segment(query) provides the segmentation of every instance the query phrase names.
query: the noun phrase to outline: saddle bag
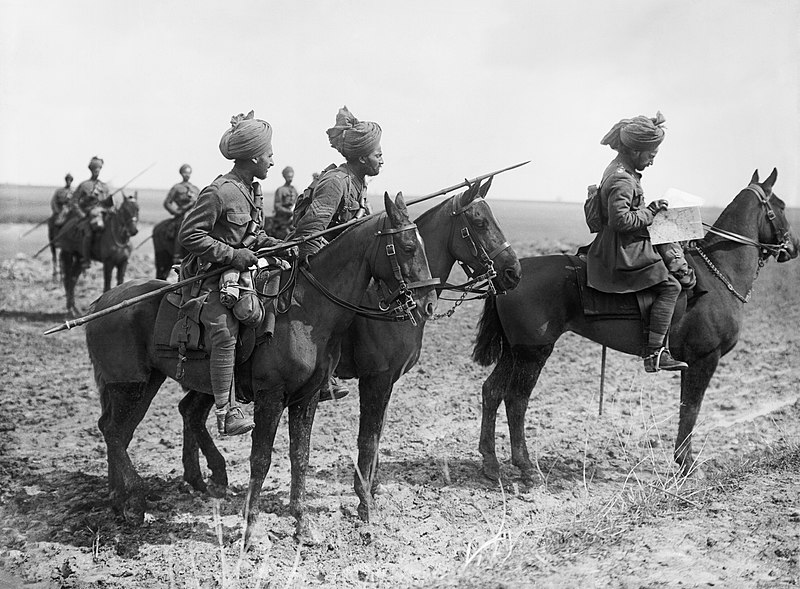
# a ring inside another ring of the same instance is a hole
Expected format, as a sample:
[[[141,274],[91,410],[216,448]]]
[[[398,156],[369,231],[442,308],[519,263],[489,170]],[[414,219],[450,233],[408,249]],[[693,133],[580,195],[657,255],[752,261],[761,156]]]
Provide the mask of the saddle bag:
[[[201,335],[200,313],[202,309],[205,296],[191,299],[179,307],[177,321],[173,327],[170,337],[169,344],[170,348],[174,349],[178,349],[182,355],[188,350],[199,350],[203,349],[203,341]]]
[[[601,211],[601,201],[598,185],[590,185],[587,189],[587,197],[584,204],[584,212],[587,225],[591,233],[598,233],[601,229],[603,225]]]

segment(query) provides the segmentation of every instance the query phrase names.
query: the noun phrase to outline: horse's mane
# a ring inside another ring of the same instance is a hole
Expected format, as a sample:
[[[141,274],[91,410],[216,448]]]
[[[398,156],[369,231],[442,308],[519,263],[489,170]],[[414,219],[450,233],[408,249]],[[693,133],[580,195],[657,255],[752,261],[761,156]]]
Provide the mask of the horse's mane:
[[[424,222],[428,216],[432,216],[436,212],[443,207],[453,199],[459,199],[464,193],[464,191],[454,196],[447,198],[437,205],[426,211],[416,218],[414,222],[419,223]]]

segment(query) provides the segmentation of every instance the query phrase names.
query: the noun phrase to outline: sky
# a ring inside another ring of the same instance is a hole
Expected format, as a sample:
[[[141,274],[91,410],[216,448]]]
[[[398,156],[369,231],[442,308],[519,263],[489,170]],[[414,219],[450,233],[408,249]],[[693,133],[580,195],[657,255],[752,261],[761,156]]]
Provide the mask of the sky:
[[[653,167],[644,172],[645,197],[656,199],[671,188],[699,196],[708,206],[725,206],[759,169],[762,179],[775,167],[780,173],[774,190],[791,206],[800,206],[800,3],[796,0],[521,0],[515,1],[437,0],[303,0],[143,0],[131,1],[0,0],[0,183],[57,186],[69,170],[78,182],[88,177],[88,161],[96,154],[106,161],[100,177],[118,188],[146,169],[130,186],[165,189],[179,181],[178,168],[185,162],[194,168],[193,182],[202,187],[231,168],[217,148],[232,115],[251,111],[272,124],[275,166],[262,184],[268,193],[282,183],[280,169],[290,164],[296,171],[295,185],[302,191],[314,172],[343,159],[328,143],[326,132],[343,104],[358,118],[380,123],[385,166],[369,183],[369,192],[421,196],[490,171],[530,159],[530,164],[497,177],[490,193],[494,198],[581,202],[615,153],[599,141],[618,119],[663,112],[668,133]]]

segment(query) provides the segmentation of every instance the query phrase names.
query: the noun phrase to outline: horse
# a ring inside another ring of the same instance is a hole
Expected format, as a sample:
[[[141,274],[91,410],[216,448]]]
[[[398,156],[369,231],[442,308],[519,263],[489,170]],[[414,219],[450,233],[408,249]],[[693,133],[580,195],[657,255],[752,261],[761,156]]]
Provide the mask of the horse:
[[[166,219],[156,224],[152,231],[152,238],[154,250],[154,255],[156,271],[156,278],[162,280],[166,280],[173,265],[180,262],[175,259],[175,240],[182,221],[182,216]],[[186,255],[186,250],[181,246],[181,258]]]
[[[641,319],[605,321],[586,320],[571,258],[563,255],[546,255],[522,259],[523,278],[517,289],[500,299],[487,299],[480,319],[472,359],[482,366],[496,365],[482,386],[482,419],[479,445],[483,475],[492,480],[500,480],[500,467],[495,450],[495,421],[500,402],[505,401],[510,433],[512,464],[520,469],[524,480],[533,480],[536,471],[529,458],[524,430],[525,416],[529,398],[545,363],[561,335],[570,331],[623,353],[637,355],[641,352]],[[772,192],[778,170],[774,170],[763,183],[759,183],[758,170],[754,173],[748,186],[739,192],[687,257],[696,274],[698,289],[708,291],[688,300],[685,313],[674,321],[669,333],[670,348],[674,357],[687,363],[689,368],[682,373],[678,432],[673,455],[682,474],[691,475],[697,468],[692,448],[692,435],[706,390],[721,357],[732,350],[738,339],[744,304],[749,300],[751,289],[759,270],[771,255],[780,263],[797,257],[800,243],[792,233],[785,215],[785,203]]]
[[[373,278],[393,291],[387,305],[397,300],[401,312],[411,319],[432,316],[436,305],[436,293],[425,255],[425,249],[414,224],[410,222],[401,193],[394,202],[385,194],[386,211],[354,224],[304,264],[296,277],[290,303],[277,316],[272,337],[258,341],[246,365],[251,376],[245,384],[252,391],[255,401],[249,488],[244,507],[246,526],[245,541],[248,545],[258,512],[260,490],[271,463],[273,443],[283,410],[288,407],[291,469],[290,513],[295,517],[298,540],[314,543],[315,534],[305,506],[305,480],[309,456],[310,434],[321,387],[336,364],[340,339],[358,312],[386,316],[351,303],[359,300]],[[185,389],[203,392],[211,405],[208,359],[184,363],[183,377],[178,379],[176,357],[164,358],[156,354],[153,336],[160,300],[150,299],[87,323],[86,340],[101,400],[102,413],[98,423],[107,445],[109,486],[113,505],[131,523],[142,524],[146,504],[143,484],[126,451],[136,427],[166,377],[178,380]],[[165,285],[165,281],[140,279],[126,283],[102,295],[94,305],[95,312]],[[208,458],[215,490],[223,493],[228,484],[223,457],[218,451]],[[180,402],[182,406],[202,396],[196,394]]]
[[[373,494],[379,485],[377,477],[377,454],[386,411],[395,382],[416,364],[420,354],[425,324],[424,318],[418,327],[405,323],[386,323],[357,316],[343,337],[337,375],[346,378],[358,378],[361,413],[358,440],[359,454],[354,482],[355,491],[360,500],[358,512],[362,520],[368,521],[374,507]],[[491,184],[491,178],[484,184],[474,183],[465,191],[445,200],[415,220],[425,245],[432,276],[446,282],[456,260],[463,265],[470,280],[460,300],[476,291],[484,281],[489,284],[489,291],[484,296],[513,289],[520,280],[520,267],[515,253],[501,231],[485,198]],[[219,454],[205,427],[211,403],[207,396],[197,393],[189,393],[180,406],[184,422],[184,478],[200,490],[204,489],[200,472],[198,448],[206,458]],[[378,303],[376,292],[368,289],[362,300],[363,305],[374,306]]]
[[[132,247],[129,239],[138,233],[139,206],[136,192],[131,196],[126,196],[123,192],[123,199],[120,205],[110,211],[105,216],[103,230],[93,238],[92,249],[92,259],[103,263],[104,292],[111,288],[112,270],[116,268],[117,286],[123,283]],[[61,268],[66,295],[67,312],[74,318],[82,314],[75,304],[75,287],[83,269],[81,263],[82,259],[81,234],[72,225],[73,229],[62,230],[63,235],[58,236],[56,240],[61,250],[60,256]]]

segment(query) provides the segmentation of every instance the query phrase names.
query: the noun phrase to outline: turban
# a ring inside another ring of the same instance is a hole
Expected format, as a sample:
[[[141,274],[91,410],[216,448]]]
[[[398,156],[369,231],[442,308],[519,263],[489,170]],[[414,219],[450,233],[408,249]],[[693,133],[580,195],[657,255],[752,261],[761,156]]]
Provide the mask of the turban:
[[[99,156],[96,156],[92,157],[88,166],[91,170],[92,167],[98,166],[102,167],[104,165],[104,161],[103,159],[98,157]]]
[[[65,180],[73,180],[73,178],[72,174],[68,172],[65,176]]]
[[[180,166],[179,170],[179,174],[182,174],[185,169],[187,169],[191,170],[191,166],[188,164],[184,164]]]
[[[327,130],[328,135],[331,146],[342,154],[346,159],[350,159],[369,155],[379,146],[382,132],[380,126],[375,122],[360,121],[353,116],[345,105],[337,114],[335,126]]]
[[[282,174],[285,175],[289,172],[294,173],[294,171],[292,167],[291,166],[287,166],[282,170]]]
[[[641,115],[631,119],[624,119],[615,124],[612,128],[601,140],[601,144],[608,145],[613,149],[619,151],[620,146],[622,145],[634,151],[643,151],[656,148],[663,140],[665,132],[662,126],[666,121],[660,110],[653,119]]]
[[[247,115],[239,114],[231,118],[231,128],[227,129],[220,140],[219,149],[225,158],[231,160],[256,158],[266,152],[271,143],[272,135],[272,127],[265,121],[255,118],[252,109]]]

